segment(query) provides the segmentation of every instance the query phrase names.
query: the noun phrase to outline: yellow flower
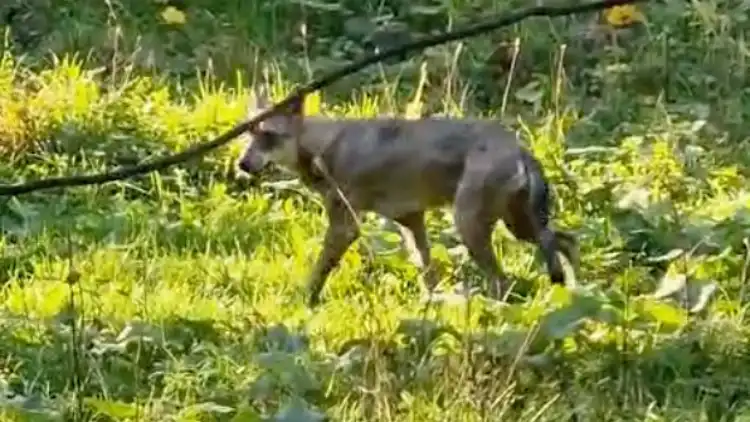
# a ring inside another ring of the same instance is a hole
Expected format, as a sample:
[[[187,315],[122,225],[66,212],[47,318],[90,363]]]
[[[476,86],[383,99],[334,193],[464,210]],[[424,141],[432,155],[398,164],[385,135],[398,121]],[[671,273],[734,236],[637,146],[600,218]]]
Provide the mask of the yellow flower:
[[[168,6],[161,12],[161,16],[164,21],[170,24],[184,24],[186,21],[186,17],[184,13],[178,9],[173,6]]]
[[[622,5],[620,6],[615,6],[605,11],[605,17],[608,24],[614,27],[619,27],[628,26],[638,22],[643,22],[644,18],[643,14],[639,11],[637,7],[633,5]]]

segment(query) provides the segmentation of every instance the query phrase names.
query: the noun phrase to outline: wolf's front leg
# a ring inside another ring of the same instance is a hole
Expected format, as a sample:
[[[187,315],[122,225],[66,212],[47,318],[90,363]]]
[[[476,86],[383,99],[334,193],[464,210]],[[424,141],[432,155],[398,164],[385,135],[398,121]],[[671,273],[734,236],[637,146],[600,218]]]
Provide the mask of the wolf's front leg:
[[[399,223],[403,246],[409,255],[409,260],[413,263],[423,272],[424,280],[424,284],[428,292],[431,293],[438,283],[438,275],[434,266],[431,260],[430,246],[425,225],[424,216],[424,212],[420,211],[402,215],[394,220]]]
[[[341,258],[351,245],[359,236],[359,230],[355,219],[348,208],[338,200],[328,200],[326,206],[329,223],[323,242],[323,248],[308,279],[308,307],[313,308],[320,303],[320,295],[329,274],[338,264]]]

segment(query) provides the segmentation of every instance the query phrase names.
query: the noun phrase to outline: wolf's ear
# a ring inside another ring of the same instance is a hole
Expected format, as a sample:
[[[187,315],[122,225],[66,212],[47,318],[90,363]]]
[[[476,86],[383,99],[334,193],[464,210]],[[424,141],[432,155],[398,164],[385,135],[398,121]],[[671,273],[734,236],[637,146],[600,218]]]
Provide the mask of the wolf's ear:
[[[252,97],[248,105],[248,114],[256,114],[272,106],[272,103],[265,89],[262,85],[259,89],[258,87],[252,89]]]
[[[304,112],[305,99],[306,95],[299,95],[294,97],[290,103],[285,107],[284,112],[287,115],[292,116],[299,117],[303,116]]]

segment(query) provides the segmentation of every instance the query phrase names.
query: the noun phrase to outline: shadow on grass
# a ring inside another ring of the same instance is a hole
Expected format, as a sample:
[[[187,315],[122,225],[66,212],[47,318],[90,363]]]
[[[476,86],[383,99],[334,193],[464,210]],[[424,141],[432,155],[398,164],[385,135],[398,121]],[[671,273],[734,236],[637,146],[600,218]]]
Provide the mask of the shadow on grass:
[[[128,406],[150,400],[165,413],[178,412],[192,405],[211,403],[233,409],[248,404],[259,412],[272,413],[293,397],[303,400],[310,409],[317,408],[325,412],[342,412],[340,407],[357,403],[367,415],[373,392],[397,415],[416,411],[401,407],[404,394],[455,416],[469,408],[521,419],[537,412],[557,394],[563,395],[548,408],[549,414],[570,415],[575,411],[582,420],[623,420],[652,413],[676,417],[704,415],[709,420],[734,421],[750,396],[750,384],[741,376],[750,366],[743,334],[694,329],[681,335],[623,348],[616,343],[577,339],[578,350],[549,349],[544,353],[515,360],[496,339],[512,337],[512,330],[497,335],[475,334],[471,362],[465,361],[465,351],[460,341],[464,334],[433,320],[404,320],[390,338],[367,338],[344,340],[338,350],[310,349],[310,337],[280,324],[257,321],[230,325],[211,320],[168,318],[158,323],[134,322],[116,328],[104,321],[92,321],[78,328],[78,342],[73,342],[72,313],[67,312],[50,321],[29,321],[20,316],[6,316],[0,330],[0,356],[6,363],[3,378],[9,395],[67,398],[75,388],[85,396]],[[77,365],[72,357],[73,343],[80,345]],[[231,410],[217,420],[229,420]],[[472,404],[460,403],[471,398]]]
[[[75,263],[85,261],[94,254],[112,251],[127,255],[129,259],[144,262],[165,256],[188,257],[211,255],[228,256],[234,254],[251,255],[259,246],[271,244],[283,248],[286,231],[306,220],[287,215],[278,207],[255,196],[251,199],[232,199],[225,195],[215,194],[202,201],[167,200],[155,203],[109,199],[99,202],[95,196],[78,200],[61,197],[59,202],[28,202],[0,211],[0,280],[25,279],[33,274],[34,266],[41,262],[53,262],[70,258]]]

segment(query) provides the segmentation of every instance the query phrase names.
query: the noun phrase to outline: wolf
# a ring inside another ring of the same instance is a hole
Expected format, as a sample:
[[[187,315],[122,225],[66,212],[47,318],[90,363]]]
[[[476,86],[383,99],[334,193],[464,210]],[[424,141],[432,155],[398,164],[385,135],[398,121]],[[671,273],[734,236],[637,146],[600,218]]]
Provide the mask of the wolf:
[[[439,280],[431,263],[430,246],[425,225],[425,214],[428,209],[452,205],[456,229],[471,258],[489,280],[489,294],[500,299],[509,286],[492,247],[492,232],[497,221],[501,220],[517,239],[535,244],[540,248],[552,283],[565,285],[565,277],[558,251],[576,268],[578,263],[577,240],[573,233],[550,229],[550,189],[540,164],[515,136],[496,121],[427,116],[417,119],[405,119],[394,117],[359,118],[336,118],[320,116],[304,116],[304,96],[299,96],[287,106],[250,128],[243,136],[247,144],[237,162],[238,169],[249,176],[256,175],[270,163],[295,173],[303,184],[321,195],[328,220],[321,251],[307,280],[307,306],[313,308],[319,304],[321,292],[330,273],[339,263],[342,256],[359,237],[358,216],[365,212],[374,212],[397,223],[404,246],[413,262],[424,274],[423,283],[431,293]],[[272,105],[264,92],[256,90],[248,108],[248,119]]]

